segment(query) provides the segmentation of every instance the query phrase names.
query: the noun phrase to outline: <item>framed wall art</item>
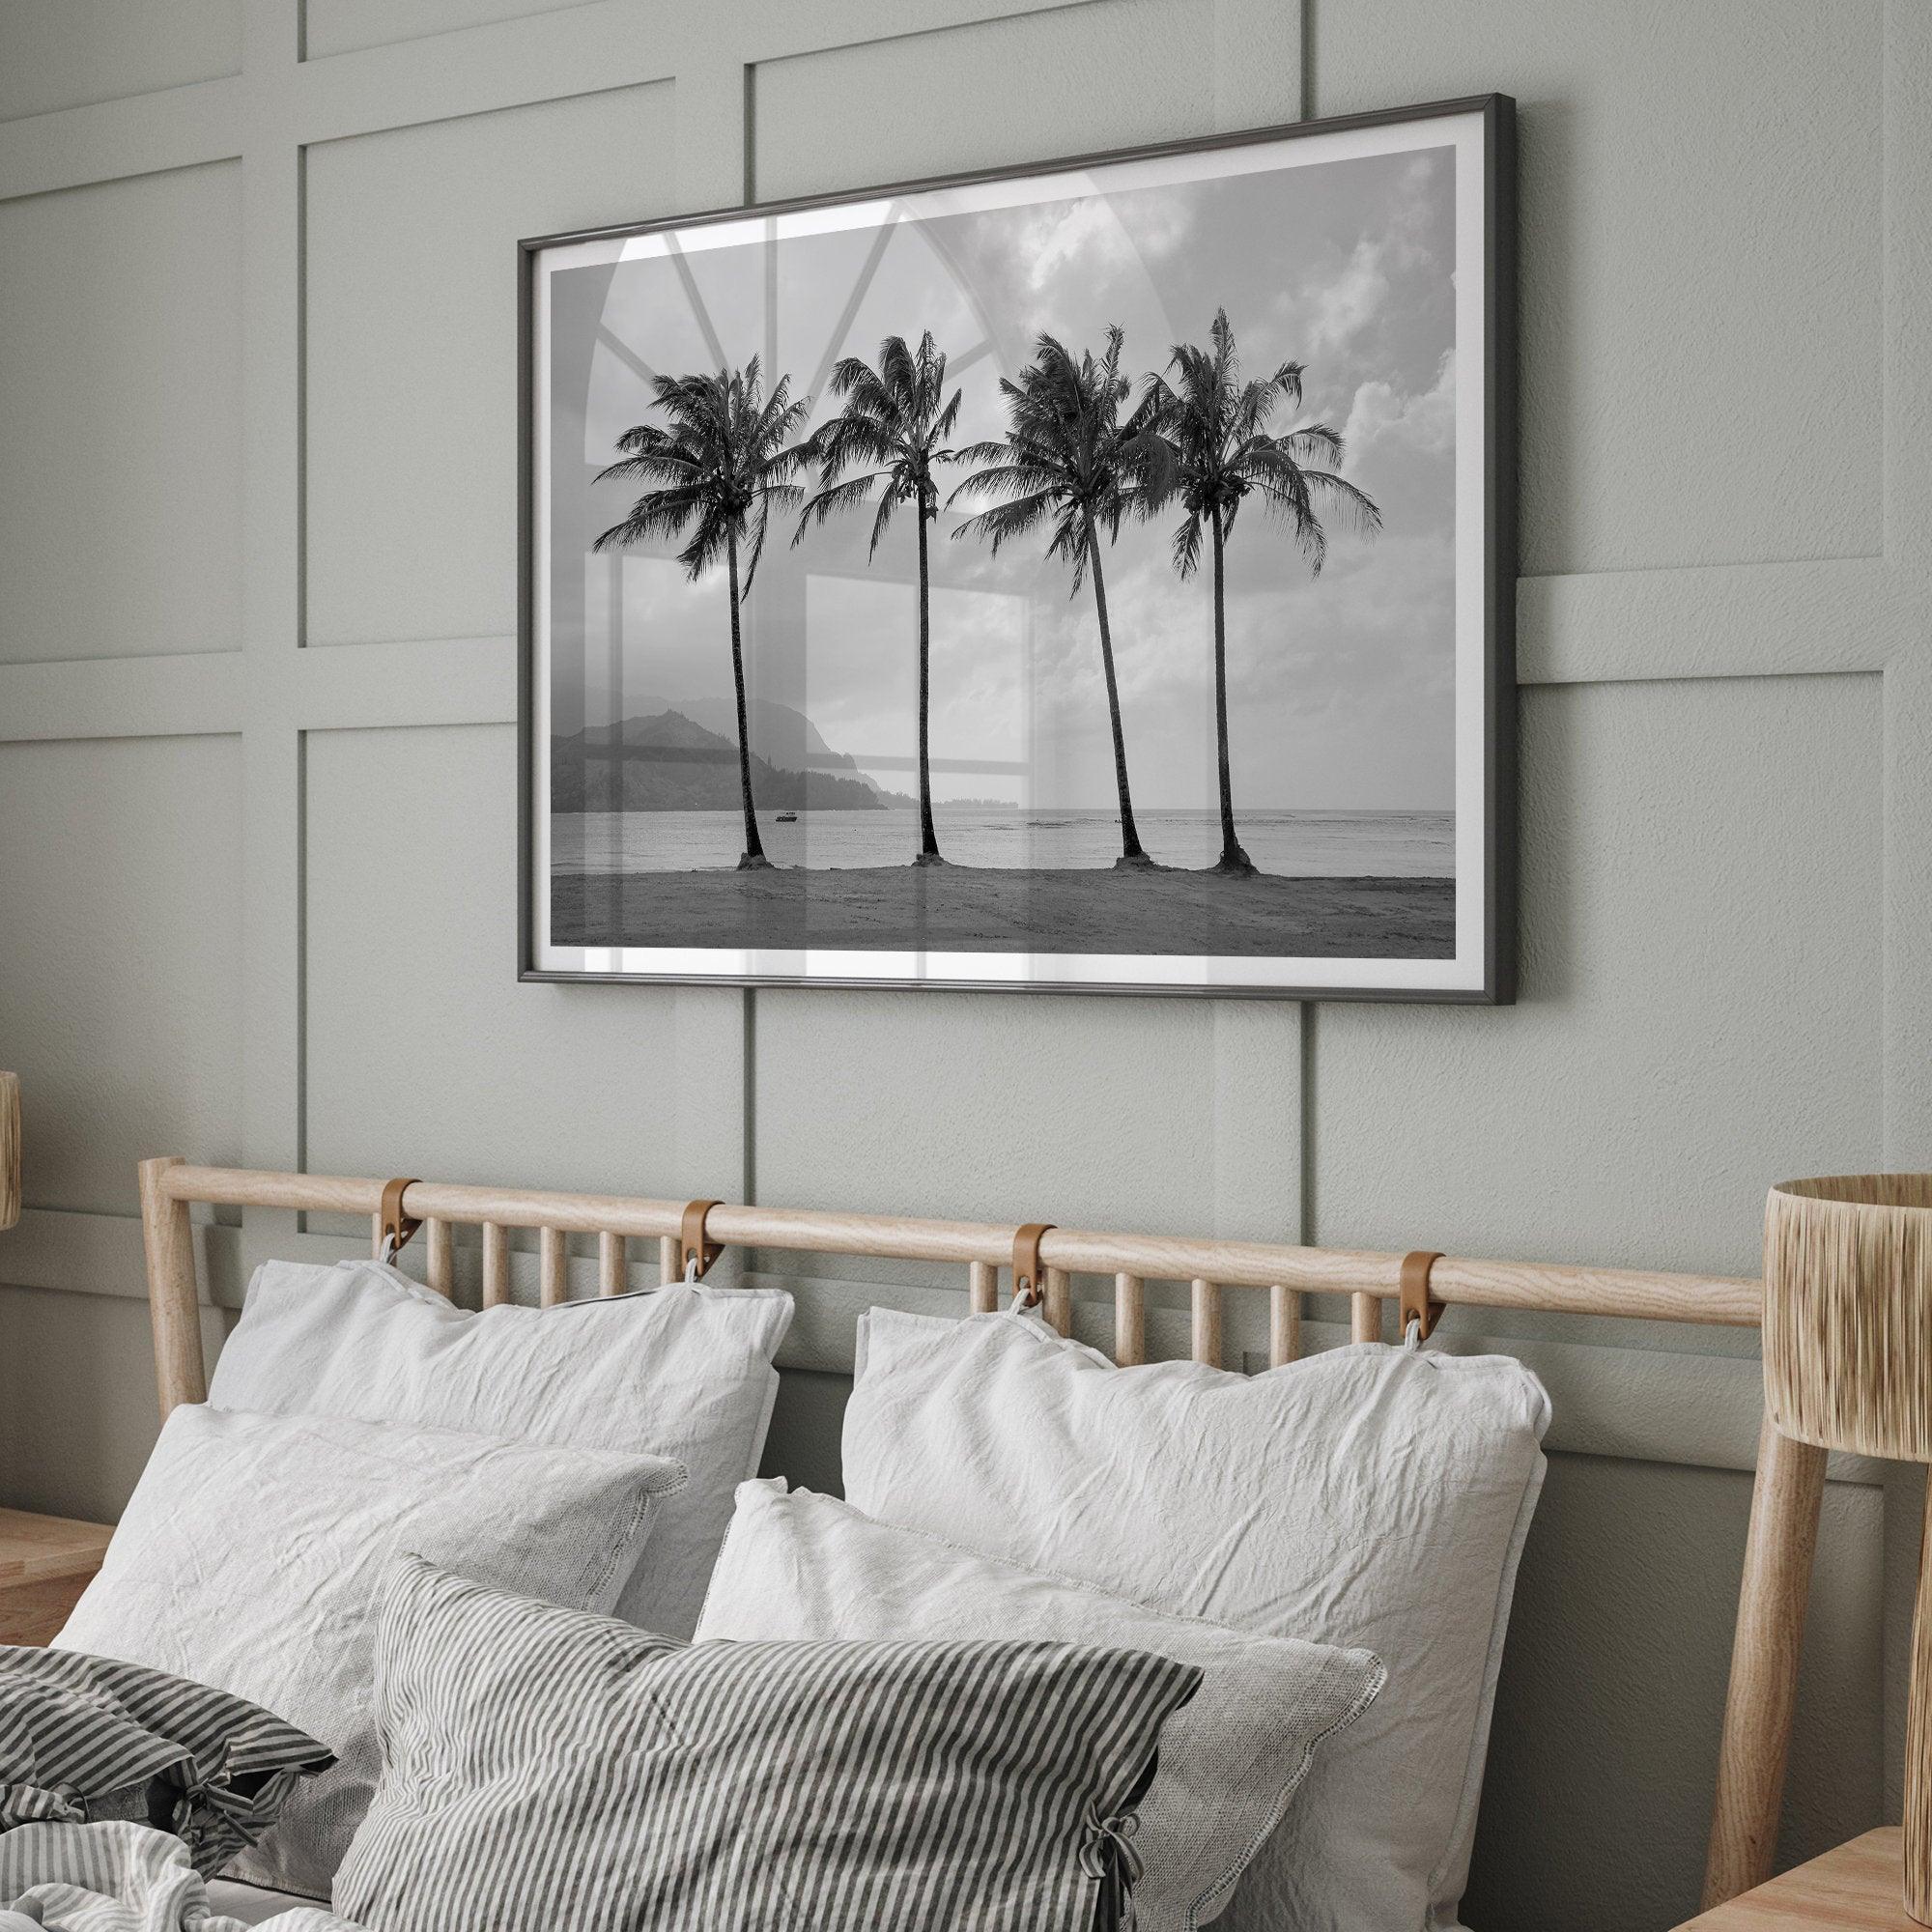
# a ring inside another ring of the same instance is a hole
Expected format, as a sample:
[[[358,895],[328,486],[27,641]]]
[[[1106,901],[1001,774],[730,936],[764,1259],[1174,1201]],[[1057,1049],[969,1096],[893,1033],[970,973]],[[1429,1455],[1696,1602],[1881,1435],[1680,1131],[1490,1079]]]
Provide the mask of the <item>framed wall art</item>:
[[[522,961],[525,977],[1499,1001],[1514,993],[1514,144],[1511,101],[1491,97],[522,243]]]

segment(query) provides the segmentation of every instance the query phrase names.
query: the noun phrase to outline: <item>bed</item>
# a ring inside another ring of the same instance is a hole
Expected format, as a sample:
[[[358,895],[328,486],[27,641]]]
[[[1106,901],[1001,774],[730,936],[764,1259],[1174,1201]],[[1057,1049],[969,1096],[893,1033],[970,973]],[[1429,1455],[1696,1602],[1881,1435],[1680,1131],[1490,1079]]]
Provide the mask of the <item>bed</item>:
[[[625,1293],[634,1264],[651,1258],[666,1284],[702,1271],[724,1247],[947,1264],[959,1268],[962,1311],[989,1314],[1008,1298],[1038,1306],[1048,1325],[1064,1337],[1073,1326],[1075,1279],[1112,1284],[1113,1360],[1125,1367],[1146,1361],[1150,1282],[1186,1284],[1192,1359],[1219,1365],[1227,1296],[1266,1295],[1271,1366],[1298,1358],[1303,1295],[1348,1295],[1354,1340],[1427,1339],[1445,1306],[1467,1306],[1749,1327],[1759,1322],[1760,1286],[1754,1280],[1412,1253],[1406,1255],[1082,1230],[1038,1222],[1020,1227],[831,1211],[205,1167],[167,1157],[142,1163],[141,1198],[161,1412],[207,1398],[192,1209],[204,1206],[368,1216],[374,1252],[421,1230],[428,1288],[446,1297],[457,1288],[458,1228],[471,1229],[483,1307],[509,1303],[513,1247],[533,1241],[541,1304],[554,1307],[569,1298],[573,1243],[592,1249],[600,1295]],[[1761,1442],[1714,1812],[1705,1901],[1727,1898],[1769,1877],[1789,1740],[1804,1597],[1823,1489],[1824,1456],[1765,1428]],[[223,1884],[219,1907],[251,1923],[287,1904],[286,1898]]]
[[[212,1911],[252,1927],[282,1914],[312,1905],[314,1901],[297,1894],[278,1891],[233,1879],[217,1878],[208,1886],[208,1901]]]

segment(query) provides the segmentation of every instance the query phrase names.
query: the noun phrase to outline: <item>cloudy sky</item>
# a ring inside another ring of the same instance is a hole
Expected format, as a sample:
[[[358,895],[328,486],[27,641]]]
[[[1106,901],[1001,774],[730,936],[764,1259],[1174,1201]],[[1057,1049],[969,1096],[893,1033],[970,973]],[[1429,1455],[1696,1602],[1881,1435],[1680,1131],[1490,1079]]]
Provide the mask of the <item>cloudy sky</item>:
[[[587,556],[588,540],[629,508],[624,486],[588,484],[623,429],[648,413],[647,370],[680,374],[759,355],[801,393],[821,393],[831,360],[930,328],[964,396],[958,441],[999,434],[998,378],[1022,367],[1039,331],[1096,348],[1110,322],[1125,329],[1124,366],[1138,375],[1164,366],[1174,342],[1206,340],[1216,305],[1225,305],[1249,375],[1293,358],[1306,364],[1304,407],[1276,422],[1323,421],[1346,437],[1345,473],[1379,503],[1385,527],[1374,542],[1338,534],[1318,581],[1280,526],[1250,508],[1228,549],[1230,706],[1237,807],[1447,809],[1453,802],[1454,154],[1445,148],[970,212],[898,203],[888,234],[871,227],[565,271],[553,278],[554,610],[558,723],[607,716],[614,668],[632,715],[645,698],[728,697],[731,686],[723,577],[689,583],[667,555]],[[943,516],[934,532],[932,754],[972,768],[935,773],[938,797],[996,797],[1045,808],[1112,807],[1111,752],[1092,593],[1028,543],[1000,552],[949,538],[959,518]],[[753,692],[804,711],[826,741],[903,790],[915,743],[915,528],[902,512],[868,566],[869,512],[814,530],[796,551],[777,532],[746,609]],[[1142,810],[1211,808],[1214,800],[1210,579],[1178,580],[1168,558],[1175,515],[1123,532],[1106,566],[1131,776]],[[565,637],[582,622],[584,696]]]

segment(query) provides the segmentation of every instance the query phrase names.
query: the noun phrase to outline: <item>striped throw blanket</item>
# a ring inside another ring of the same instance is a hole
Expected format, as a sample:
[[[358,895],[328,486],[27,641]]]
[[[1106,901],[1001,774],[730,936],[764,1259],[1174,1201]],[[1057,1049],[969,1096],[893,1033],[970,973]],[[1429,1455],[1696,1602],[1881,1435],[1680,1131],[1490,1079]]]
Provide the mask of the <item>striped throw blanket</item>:
[[[131,1662],[71,1651],[0,1646],[0,1833],[30,1823],[73,1824],[121,1819],[164,1829],[184,1841],[191,1866],[208,1878],[270,1827],[298,1781],[335,1762],[328,1747],[272,1714],[230,1692]]]
[[[38,1920],[52,1932],[247,1932],[240,1920],[212,1912],[204,1884],[181,1839],[145,1826],[121,1821],[90,1824],[30,1824],[0,1833],[0,1928],[7,1932],[9,1912],[27,1926]],[[264,1921],[258,1932],[360,1932],[360,1928],[320,1907],[290,1910]]]

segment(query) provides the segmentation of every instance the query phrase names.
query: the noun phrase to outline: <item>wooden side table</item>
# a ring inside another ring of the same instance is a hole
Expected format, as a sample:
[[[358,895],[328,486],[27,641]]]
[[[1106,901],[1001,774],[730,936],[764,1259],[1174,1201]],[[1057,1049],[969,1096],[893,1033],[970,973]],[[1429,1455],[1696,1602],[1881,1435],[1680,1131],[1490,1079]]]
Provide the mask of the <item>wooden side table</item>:
[[[44,1646],[59,1632],[83,1590],[100,1566],[112,1526],[0,1509],[0,1645]]]
[[[1676,1932],[1923,1932],[1906,1914],[1902,1903],[1903,1851],[1901,1829],[1894,1827],[1873,1831],[1690,1920]]]

